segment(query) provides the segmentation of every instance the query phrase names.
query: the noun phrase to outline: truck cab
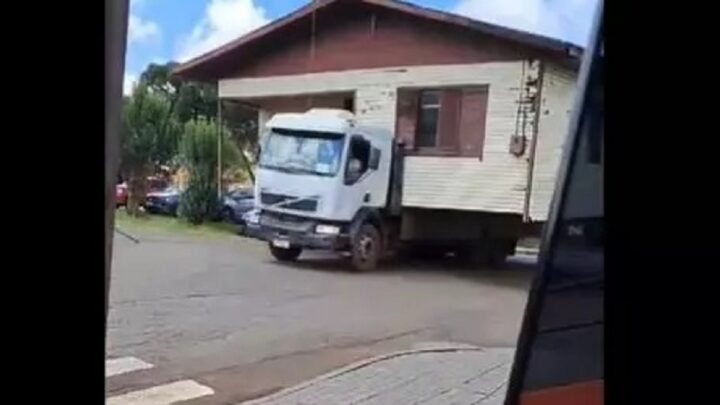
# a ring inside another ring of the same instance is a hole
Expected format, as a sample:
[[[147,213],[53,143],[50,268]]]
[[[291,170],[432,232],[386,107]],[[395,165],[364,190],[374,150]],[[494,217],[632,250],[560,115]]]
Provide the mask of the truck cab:
[[[337,251],[351,251],[355,267],[374,266],[382,250],[381,223],[379,218],[388,206],[393,155],[393,134],[385,129],[359,126],[353,114],[344,110],[326,109],[312,109],[304,113],[283,113],[274,115],[266,124],[266,129],[260,141],[261,149],[256,181],[256,200],[260,213],[258,238],[268,241],[271,253],[280,261],[294,261],[304,249],[321,249]]]

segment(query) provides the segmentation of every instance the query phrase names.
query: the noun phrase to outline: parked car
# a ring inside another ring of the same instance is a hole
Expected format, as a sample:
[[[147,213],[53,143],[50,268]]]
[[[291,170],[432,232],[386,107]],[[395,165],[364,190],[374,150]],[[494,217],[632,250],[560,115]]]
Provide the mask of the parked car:
[[[155,176],[151,176],[147,178],[147,182],[148,192],[161,192],[171,187],[167,180],[161,177]]]
[[[115,200],[116,198],[116,207],[120,207],[125,206],[127,205],[128,193],[127,184],[123,182],[124,183],[117,184],[116,187]]]
[[[147,194],[145,205],[146,210],[151,213],[172,215],[176,217],[179,204],[180,194],[181,194],[179,189],[171,186],[159,191],[154,191]]]
[[[127,183],[123,181],[123,182],[117,184],[115,196],[116,196],[116,207],[122,207],[127,206],[128,196],[128,187]],[[147,178],[148,193],[152,193],[161,192],[168,188],[168,184],[166,180],[158,177],[151,177],[153,176]]]
[[[242,223],[239,229],[239,233],[246,236],[254,238],[257,237],[260,227],[259,221],[260,209],[258,208],[254,208],[242,215]]]
[[[255,204],[254,199],[254,194],[252,188],[243,188],[241,189],[237,189],[224,195],[222,199],[222,205],[220,213],[222,220],[229,222],[240,224],[244,224],[243,215],[254,208]]]

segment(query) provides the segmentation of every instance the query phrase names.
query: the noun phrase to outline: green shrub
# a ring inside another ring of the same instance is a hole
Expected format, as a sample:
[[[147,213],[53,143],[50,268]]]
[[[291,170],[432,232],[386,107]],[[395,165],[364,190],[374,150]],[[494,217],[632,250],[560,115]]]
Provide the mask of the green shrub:
[[[187,218],[191,223],[198,224],[206,220],[217,217],[219,205],[217,186],[217,143],[218,129],[215,121],[199,120],[185,123],[184,132],[179,146],[180,162],[187,169],[189,177],[187,187],[181,198],[179,209],[180,216]],[[223,128],[223,170],[237,167],[241,161],[240,150],[232,139],[227,128]]]
[[[213,122],[201,120],[203,121],[191,121],[186,123],[179,147],[181,159],[189,174],[188,184],[181,197],[179,209],[179,214],[193,224],[199,224],[213,217],[217,211],[218,200],[217,195],[217,127]]]

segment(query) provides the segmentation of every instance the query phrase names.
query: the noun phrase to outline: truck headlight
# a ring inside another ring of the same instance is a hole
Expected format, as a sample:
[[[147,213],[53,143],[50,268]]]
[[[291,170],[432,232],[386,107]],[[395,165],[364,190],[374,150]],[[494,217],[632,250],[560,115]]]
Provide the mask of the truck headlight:
[[[319,234],[330,234],[334,235],[340,233],[340,229],[338,226],[330,225],[324,225],[320,224],[322,225],[317,225],[315,231]]]

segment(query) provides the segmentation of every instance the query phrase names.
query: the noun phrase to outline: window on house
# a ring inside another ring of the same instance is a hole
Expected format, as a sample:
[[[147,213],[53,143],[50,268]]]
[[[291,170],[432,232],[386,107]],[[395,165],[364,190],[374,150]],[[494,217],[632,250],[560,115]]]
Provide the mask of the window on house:
[[[407,149],[415,151],[419,154],[450,156],[455,155],[482,158],[488,100],[488,86],[475,86],[457,87],[434,89],[398,89],[396,133]]]
[[[421,91],[420,96],[416,141],[417,147],[433,147],[437,146],[437,141],[438,125],[440,114],[440,105],[441,92],[436,90],[430,91]]]

